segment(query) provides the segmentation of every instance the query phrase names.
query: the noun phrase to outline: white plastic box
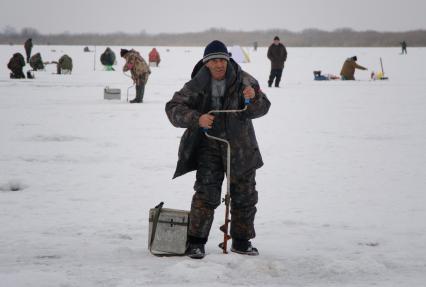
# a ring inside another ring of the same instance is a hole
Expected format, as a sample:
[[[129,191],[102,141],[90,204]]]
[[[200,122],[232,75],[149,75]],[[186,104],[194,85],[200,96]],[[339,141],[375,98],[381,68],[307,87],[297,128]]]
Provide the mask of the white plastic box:
[[[117,88],[113,88],[105,87],[104,90],[104,99],[107,100],[121,100],[121,90]]]

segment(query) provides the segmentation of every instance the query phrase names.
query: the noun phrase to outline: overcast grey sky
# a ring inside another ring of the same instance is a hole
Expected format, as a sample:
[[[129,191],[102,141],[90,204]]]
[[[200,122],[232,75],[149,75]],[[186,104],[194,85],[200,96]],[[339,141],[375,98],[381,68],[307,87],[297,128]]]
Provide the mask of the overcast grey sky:
[[[105,33],[121,31],[131,33],[137,33],[144,30],[149,33],[202,31],[212,27],[246,31],[276,28],[298,31],[308,28],[317,28],[325,30],[331,30],[343,27],[358,30],[401,31],[416,29],[426,29],[426,0],[360,0],[354,1],[338,0],[196,0],[69,0],[0,0],[0,31],[7,26],[15,27],[19,31],[24,27],[32,27],[43,33],[60,33],[66,31],[73,33],[80,32],[96,32]]]

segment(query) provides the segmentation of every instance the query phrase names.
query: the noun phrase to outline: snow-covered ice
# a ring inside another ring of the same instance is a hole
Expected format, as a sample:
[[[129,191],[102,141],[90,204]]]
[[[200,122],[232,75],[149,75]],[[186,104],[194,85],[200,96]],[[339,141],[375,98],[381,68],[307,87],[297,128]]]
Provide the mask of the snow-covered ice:
[[[426,279],[426,75],[426,48],[409,48],[407,56],[399,55],[398,48],[290,48],[281,88],[268,88],[266,84],[269,68],[265,48],[250,52],[251,63],[241,65],[259,80],[272,105],[269,114],[254,122],[265,165],[257,174],[259,201],[256,222],[257,237],[253,242],[262,255],[253,258],[235,254],[223,255],[217,245],[223,236],[218,229],[223,220],[223,206],[217,209],[205,259],[196,261],[183,257],[161,258],[151,256],[147,249],[148,210],[162,200],[168,208],[189,209],[194,177],[192,173],[171,181],[176,162],[179,139],[184,130],[172,127],[165,116],[164,105],[189,78],[193,66],[202,55],[203,49],[191,47],[158,47],[162,60],[159,68],[153,68],[146,90],[144,105],[126,104],[126,92],[132,81],[120,72],[123,62],[119,55],[119,47],[112,47],[118,58],[117,72],[103,71],[98,58],[105,47],[97,47],[95,72],[93,53],[84,53],[81,46],[35,46],[33,52],[41,52],[44,61],[57,60],[65,52],[75,60],[73,75],[54,75],[55,67],[50,64],[45,71],[37,72],[35,80],[9,80],[6,64],[13,53],[19,51],[24,54],[23,46],[0,46],[0,286],[243,286],[423,286]],[[314,82],[312,71],[320,69],[325,73],[338,74],[345,58],[355,55],[369,71],[357,71],[355,82],[332,81]],[[122,101],[103,100],[104,86],[122,89]],[[378,71],[382,57],[388,81],[368,81],[370,70]],[[145,58],[152,47],[136,47]]]

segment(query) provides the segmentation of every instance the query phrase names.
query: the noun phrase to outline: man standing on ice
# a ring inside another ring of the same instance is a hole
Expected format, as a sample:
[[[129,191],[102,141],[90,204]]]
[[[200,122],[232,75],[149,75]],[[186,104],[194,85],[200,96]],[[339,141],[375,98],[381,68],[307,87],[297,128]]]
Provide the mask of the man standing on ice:
[[[171,123],[177,127],[186,128],[179,147],[179,157],[174,178],[197,169],[193,196],[189,218],[188,241],[187,256],[197,259],[205,257],[205,245],[207,241],[213,220],[215,209],[221,204],[221,188],[226,170],[227,150],[226,144],[207,138],[201,129],[209,129],[209,134],[229,140],[232,152],[230,187],[231,203],[231,230],[232,244],[231,251],[248,255],[259,255],[258,250],[251,245],[250,239],[255,237],[254,221],[258,196],[255,186],[255,170],[263,165],[262,159],[251,120],[265,115],[269,111],[270,103],[266,96],[261,90],[257,81],[230,58],[226,47],[222,42],[215,40],[206,46],[203,57],[194,68],[191,80],[185,84],[183,88],[175,93],[173,97],[166,105],[166,113]],[[251,102],[243,113],[208,114],[212,110],[226,110],[243,109],[245,100],[249,98]]]
[[[269,78],[268,82],[268,86],[271,87],[275,78],[275,87],[279,87],[285,62],[287,59],[287,51],[284,45],[280,42],[280,38],[275,35],[273,43],[269,46],[267,54],[268,59],[271,61],[271,69]]]
[[[401,45],[401,50],[402,48],[401,53],[402,54],[407,54],[407,44],[405,40],[404,41],[400,43]]]
[[[136,86],[136,95],[135,99],[131,100],[130,103],[142,103],[144,95],[145,87],[149,76],[151,72],[149,67],[146,62],[138,52],[132,49],[130,51],[125,49],[121,49],[120,54],[126,61],[126,62],[123,68],[123,72],[131,70],[131,76]]]
[[[32,38],[30,38],[25,41],[24,46],[26,53],[26,61],[28,64],[31,56],[31,52],[33,47]]]

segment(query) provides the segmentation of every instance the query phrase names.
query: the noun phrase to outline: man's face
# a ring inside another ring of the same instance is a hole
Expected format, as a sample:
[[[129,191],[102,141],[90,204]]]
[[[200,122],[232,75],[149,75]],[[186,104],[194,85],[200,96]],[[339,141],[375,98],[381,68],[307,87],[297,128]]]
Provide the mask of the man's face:
[[[278,40],[274,40],[274,43],[275,45],[279,45],[280,41]]]
[[[210,71],[212,78],[216,80],[221,80],[225,78],[226,71],[227,67],[227,60],[223,59],[211,59],[213,60],[209,60],[206,64],[207,67]]]

